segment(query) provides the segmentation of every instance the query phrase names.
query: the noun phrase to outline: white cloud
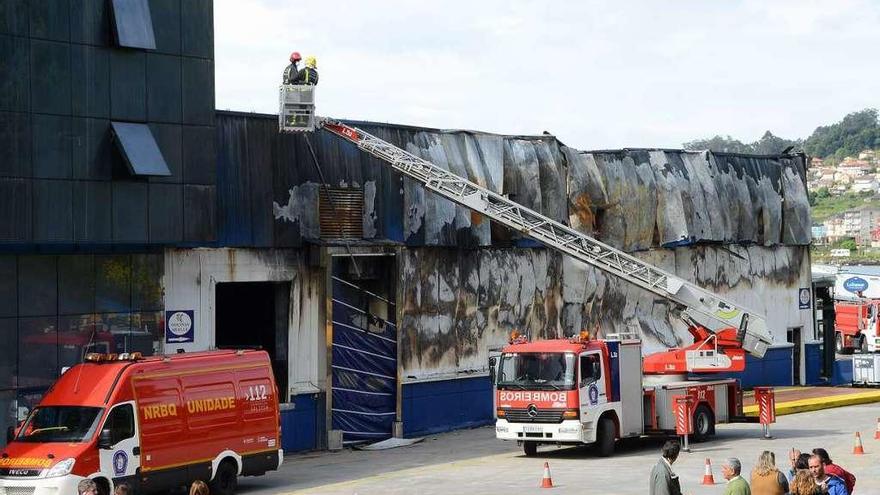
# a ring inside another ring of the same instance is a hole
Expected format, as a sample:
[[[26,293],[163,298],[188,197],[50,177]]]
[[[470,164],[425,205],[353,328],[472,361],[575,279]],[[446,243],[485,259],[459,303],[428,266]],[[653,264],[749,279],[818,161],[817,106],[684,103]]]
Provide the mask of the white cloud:
[[[281,72],[292,49],[318,56],[321,81],[318,90],[319,112],[323,115],[445,128],[465,128],[516,134],[556,133],[565,143],[582,148],[680,146],[681,142],[718,133],[753,141],[767,129],[786,137],[805,137],[816,127],[868,106],[880,106],[876,89],[880,68],[874,61],[874,47],[880,44],[880,4],[867,0],[816,1],[804,0],[705,2],[696,0],[623,2],[453,1],[434,3],[395,1],[292,2],[277,0],[215,0],[217,108],[274,113]]]

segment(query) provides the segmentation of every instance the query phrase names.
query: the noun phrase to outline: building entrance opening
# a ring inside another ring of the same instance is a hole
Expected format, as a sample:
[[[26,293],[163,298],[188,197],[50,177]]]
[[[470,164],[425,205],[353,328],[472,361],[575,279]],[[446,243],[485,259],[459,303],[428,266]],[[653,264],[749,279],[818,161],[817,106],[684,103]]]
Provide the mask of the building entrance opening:
[[[270,355],[281,402],[288,402],[288,319],[290,288],[290,282],[230,282],[232,283],[217,283],[215,297],[215,347],[220,348],[259,348],[267,351]]]
[[[397,335],[395,303],[396,259],[392,256],[368,256],[340,257],[334,256],[332,268],[332,393],[330,399],[332,414],[332,429],[341,431],[344,444],[376,441],[391,437],[397,414]]]

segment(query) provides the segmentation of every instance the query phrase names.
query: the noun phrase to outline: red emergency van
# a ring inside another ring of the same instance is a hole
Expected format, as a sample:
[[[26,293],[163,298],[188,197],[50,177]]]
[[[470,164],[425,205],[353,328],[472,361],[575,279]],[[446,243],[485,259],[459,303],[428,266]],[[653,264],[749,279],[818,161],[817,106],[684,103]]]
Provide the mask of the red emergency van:
[[[220,350],[143,358],[138,354],[89,354],[83,363],[66,370],[23,422],[0,456],[0,493],[15,493],[68,495],[77,493],[76,484],[86,477],[95,480],[102,495],[109,495],[120,482],[127,482],[139,493],[165,492],[200,479],[210,483],[212,495],[234,493],[238,476],[255,476],[278,468],[282,461],[278,397],[268,353],[254,350]]]

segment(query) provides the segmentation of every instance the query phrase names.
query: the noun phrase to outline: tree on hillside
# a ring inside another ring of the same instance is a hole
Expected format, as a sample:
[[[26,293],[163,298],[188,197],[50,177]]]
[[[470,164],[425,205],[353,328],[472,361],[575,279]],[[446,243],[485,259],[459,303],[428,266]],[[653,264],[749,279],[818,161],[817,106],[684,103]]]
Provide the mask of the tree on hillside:
[[[790,140],[773,135],[768,129],[759,140],[751,144],[752,153],[770,155],[775,154],[779,154],[787,148],[792,147],[799,149],[802,147],[802,140]]]
[[[796,148],[800,148],[802,144],[802,140],[790,140],[773,135],[768,129],[760,139],[752,143],[747,144],[735,139],[730,136],[723,136],[717,135],[708,139],[700,139],[684,143],[683,148],[689,150],[709,150],[717,152],[723,152],[772,155],[780,153],[787,148],[792,146]]]
[[[874,109],[866,109],[861,111],[848,114],[839,122],[831,125],[818,127],[810,137],[806,139],[804,146],[806,152],[812,156],[831,157],[836,161],[840,161],[843,157],[855,155],[862,150],[880,148],[880,123],[878,123],[878,111]]]
[[[729,136],[723,136],[717,135],[708,139],[700,139],[688,142],[683,144],[684,149],[689,150],[710,150],[720,152],[747,153],[751,153],[751,148],[747,145]]]

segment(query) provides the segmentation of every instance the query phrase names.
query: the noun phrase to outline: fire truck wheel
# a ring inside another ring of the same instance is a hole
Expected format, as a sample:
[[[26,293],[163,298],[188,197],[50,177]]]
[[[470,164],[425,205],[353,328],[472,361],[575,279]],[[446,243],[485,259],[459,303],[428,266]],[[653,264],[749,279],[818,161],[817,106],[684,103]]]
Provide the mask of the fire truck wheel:
[[[707,440],[710,435],[714,432],[714,419],[710,409],[706,405],[702,404],[695,409],[693,417],[693,440],[696,442],[701,442]]]
[[[844,341],[842,336],[840,333],[836,333],[835,343],[835,347],[836,353],[841,354],[847,354],[848,349],[844,346]]]
[[[233,495],[237,487],[237,469],[235,465],[232,461],[226,460],[219,465],[216,475],[210,484],[210,493],[213,495]]]
[[[605,417],[600,419],[598,426],[596,446],[599,455],[603,457],[607,457],[613,454],[615,446],[615,423],[611,418]]]
[[[531,457],[536,456],[538,443],[536,442],[525,441],[523,444],[523,451],[526,456]]]
[[[868,341],[866,336],[862,335],[860,339],[860,344],[859,349],[861,353],[867,353],[869,352],[868,347]]]

